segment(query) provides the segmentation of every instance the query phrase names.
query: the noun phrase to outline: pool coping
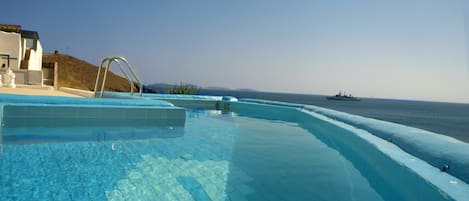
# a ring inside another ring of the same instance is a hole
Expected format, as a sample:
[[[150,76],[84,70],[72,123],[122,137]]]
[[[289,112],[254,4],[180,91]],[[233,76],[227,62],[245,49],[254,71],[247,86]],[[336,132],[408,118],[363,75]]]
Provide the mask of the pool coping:
[[[302,109],[314,112],[367,131],[376,136],[393,143],[403,150],[424,160],[435,167],[442,170],[445,166],[450,167],[444,170],[450,174],[459,178],[469,184],[469,171],[464,171],[469,169],[469,144],[448,136],[439,134],[424,130],[395,123],[360,116],[325,108],[309,105],[287,103],[275,101],[270,101],[254,99],[241,99],[241,101],[280,106]]]
[[[441,170],[431,164],[427,161],[404,150],[399,146],[394,143],[384,139],[364,129],[340,120],[326,114],[320,113],[307,107],[314,107],[317,109],[321,107],[298,104],[293,104],[275,101],[270,101],[255,99],[240,99],[239,103],[257,105],[255,104],[291,109],[307,114],[313,117],[330,123],[334,125],[347,130],[354,134],[359,138],[368,143],[397,163],[407,168],[427,182],[452,199],[459,200],[469,200],[469,184],[457,177]],[[322,109],[329,110],[329,109],[322,108]]]
[[[398,146],[367,131],[353,126],[337,120],[332,119],[324,115],[303,109],[298,109],[298,110],[321,120],[326,121],[340,127],[350,131],[363,140],[372,145],[379,151],[386,155],[399,164],[409,168],[412,172],[433,185],[437,188],[442,190],[448,196],[456,200],[469,200],[468,196],[469,194],[469,184],[468,184],[456,177],[440,170],[423,160],[403,150]]]

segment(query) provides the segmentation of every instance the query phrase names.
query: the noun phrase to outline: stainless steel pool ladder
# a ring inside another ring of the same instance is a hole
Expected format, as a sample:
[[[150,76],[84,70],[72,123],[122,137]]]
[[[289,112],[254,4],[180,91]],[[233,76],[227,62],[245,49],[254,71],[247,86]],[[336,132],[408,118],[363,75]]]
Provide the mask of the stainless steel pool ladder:
[[[97,96],[98,86],[100,79],[101,70],[104,66],[105,67],[104,74],[101,86],[99,97],[102,98],[104,93],[104,88],[107,76],[107,74],[112,63],[112,62],[116,62],[118,65],[121,71],[124,75],[128,81],[131,88],[131,93],[133,96],[135,84],[133,83],[135,82],[138,84],[140,97],[141,95],[142,97],[143,89],[143,83],[139,77],[137,75],[134,69],[130,66],[128,62],[124,57],[120,56],[114,56],[105,58],[101,61],[101,65],[99,66],[95,85],[94,90],[95,94],[95,98]],[[126,72],[124,69],[122,63],[124,63],[127,70]]]

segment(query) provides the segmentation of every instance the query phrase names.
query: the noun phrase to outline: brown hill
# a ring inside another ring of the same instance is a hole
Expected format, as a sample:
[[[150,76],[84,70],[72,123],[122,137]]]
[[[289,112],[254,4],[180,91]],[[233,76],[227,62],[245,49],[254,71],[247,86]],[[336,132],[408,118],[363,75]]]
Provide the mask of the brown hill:
[[[97,66],[91,64],[84,61],[65,54],[43,54],[43,63],[58,62],[58,87],[67,87],[85,90],[94,90],[95,83],[98,69]],[[105,90],[110,91],[130,91],[130,87],[128,81],[123,77],[117,75],[111,72],[109,72],[107,77],[105,86]]]

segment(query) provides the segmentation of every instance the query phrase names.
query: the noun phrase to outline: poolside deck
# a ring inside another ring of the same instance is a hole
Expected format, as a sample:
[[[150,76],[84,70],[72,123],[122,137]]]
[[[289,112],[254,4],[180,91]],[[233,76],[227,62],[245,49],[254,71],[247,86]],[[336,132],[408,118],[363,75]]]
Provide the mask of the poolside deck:
[[[55,90],[50,90],[38,88],[19,88],[21,87],[16,88],[12,88],[0,87],[0,94],[13,94],[28,95],[47,96],[57,96],[76,97],[83,97],[78,95],[77,95],[64,92]]]

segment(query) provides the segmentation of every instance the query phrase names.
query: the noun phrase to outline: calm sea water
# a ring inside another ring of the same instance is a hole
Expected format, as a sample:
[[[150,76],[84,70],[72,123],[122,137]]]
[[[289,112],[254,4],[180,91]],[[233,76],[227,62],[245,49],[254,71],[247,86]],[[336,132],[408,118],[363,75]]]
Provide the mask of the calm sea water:
[[[366,98],[358,102],[340,101],[333,101],[327,100],[325,96],[317,95],[290,94],[282,93],[274,93],[247,91],[208,90],[201,90],[199,94],[208,95],[225,95],[234,96],[238,98],[252,98],[304,104],[319,106],[358,115],[401,124],[409,126],[423,129],[437,133],[450,136],[469,143],[469,104],[433,102],[403,100],[377,99]]]

